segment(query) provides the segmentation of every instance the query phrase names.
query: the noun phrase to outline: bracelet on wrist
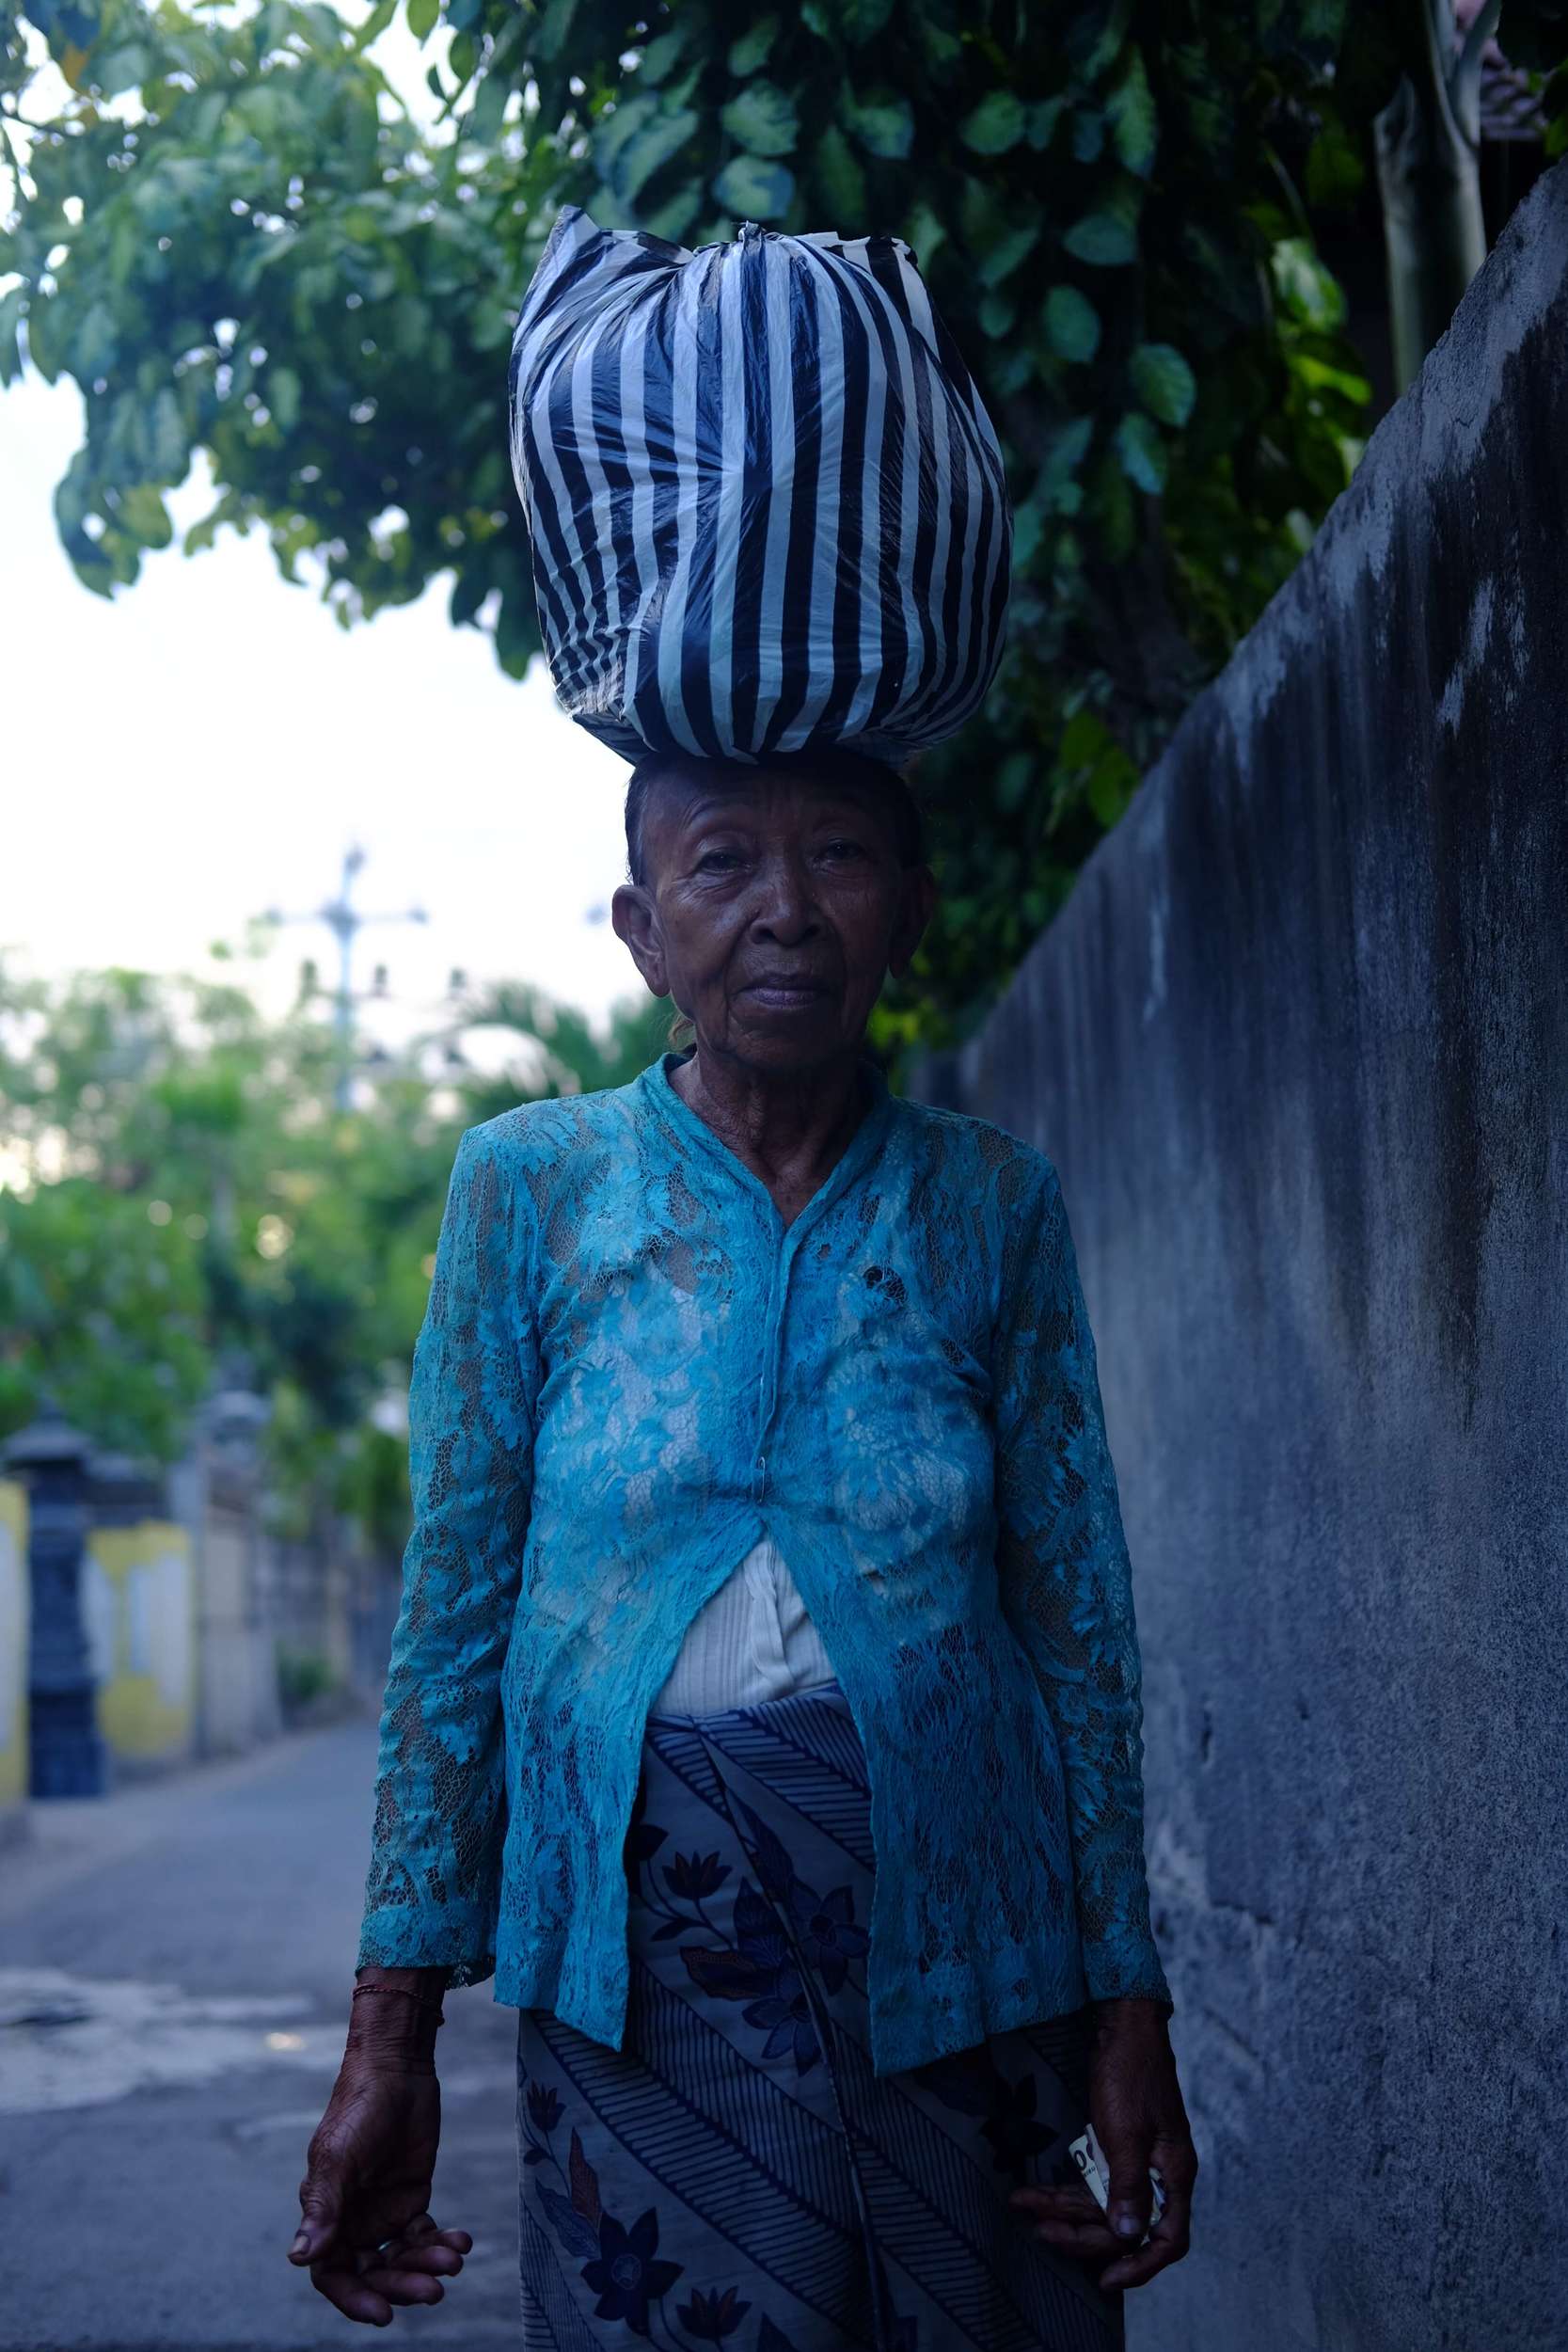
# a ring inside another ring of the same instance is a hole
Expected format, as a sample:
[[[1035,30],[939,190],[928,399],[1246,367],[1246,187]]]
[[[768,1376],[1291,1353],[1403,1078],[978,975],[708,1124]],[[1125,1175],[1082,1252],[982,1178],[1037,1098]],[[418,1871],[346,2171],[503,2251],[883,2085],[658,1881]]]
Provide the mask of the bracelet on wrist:
[[[354,1989],[350,2001],[356,2000],[363,1995],[389,1995],[410,2000],[418,2007],[435,2017],[437,2026],[445,2022],[444,2011],[439,1996],[434,2000],[409,1988],[382,1984],[358,1984]]]

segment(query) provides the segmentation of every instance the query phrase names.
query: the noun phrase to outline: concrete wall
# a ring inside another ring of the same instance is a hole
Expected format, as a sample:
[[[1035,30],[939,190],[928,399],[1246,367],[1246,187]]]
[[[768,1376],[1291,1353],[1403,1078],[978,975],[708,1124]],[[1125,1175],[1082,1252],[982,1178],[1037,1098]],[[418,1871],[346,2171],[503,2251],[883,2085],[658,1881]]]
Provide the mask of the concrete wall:
[[[209,1470],[202,1479],[194,1524],[182,1509],[179,1515],[192,1529],[198,1570],[198,1737],[203,1755],[241,1754],[260,1741],[276,1736],[281,1725],[275,1633],[264,1613],[259,1575],[262,1539],[250,1486]]]
[[[21,1829],[24,1820],[29,1776],[27,1694],[28,1674],[29,1593],[27,1567],[27,1501],[24,1489],[15,1482],[0,1481],[0,1845]]]
[[[1179,2005],[1172,2027],[1202,2165],[1191,2256],[1128,2301],[1132,2352],[1542,2352],[1568,2344],[1564,1800],[1568,1788],[1568,166],[1522,207],[1412,393],[1386,419],[1307,561],[1182,729],[975,1045],[931,1089],[1001,1120],[1055,1158],[1077,1237],[1135,1571],[1146,1679],[1148,1842],[1157,1926]]]
[[[163,1520],[145,1520],[128,1526],[94,1527],[88,1537],[83,1569],[83,1613],[96,1681],[98,1726],[116,1762],[135,1768],[172,1764],[189,1759],[195,1748],[197,1681],[195,1596],[189,1534],[183,1527]]]

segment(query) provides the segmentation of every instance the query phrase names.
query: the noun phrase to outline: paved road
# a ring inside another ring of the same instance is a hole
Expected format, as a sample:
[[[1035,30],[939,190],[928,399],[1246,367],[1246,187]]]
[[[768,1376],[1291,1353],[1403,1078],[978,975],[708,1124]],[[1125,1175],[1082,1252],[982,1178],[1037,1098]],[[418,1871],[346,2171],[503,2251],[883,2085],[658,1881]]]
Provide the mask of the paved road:
[[[373,1732],[356,1723],[287,1740],[255,1757],[123,1792],[101,1804],[37,1806],[31,1845],[0,1853],[0,2223],[5,2244],[0,2340],[4,2352],[319,2352],[385,2338],[341,2319],[285,2262],[305,2148],[340,2059],[369,1835]],[[440,2308],[397,2314],[390,2342],[485,2352],[516,2343],[516,2179],[513,2100],[515,2011],[497,2006],[487,1986],[449,1996],[442,2042],[444,2142],[434,2201],[438,2217],[474,2233],[475,2251]]]

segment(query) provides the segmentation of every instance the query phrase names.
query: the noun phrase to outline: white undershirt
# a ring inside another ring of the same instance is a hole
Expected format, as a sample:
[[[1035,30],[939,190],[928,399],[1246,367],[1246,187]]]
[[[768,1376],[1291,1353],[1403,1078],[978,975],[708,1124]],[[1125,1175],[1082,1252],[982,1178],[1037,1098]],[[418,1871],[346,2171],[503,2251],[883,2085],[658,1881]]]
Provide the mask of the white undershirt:
[[[833,1678],[834,1670],[789,1569],[770,1537],[763,1537],[691,1621],[672,1672],[653,1703],[654,1713],[700,1714],[762,1702]]]

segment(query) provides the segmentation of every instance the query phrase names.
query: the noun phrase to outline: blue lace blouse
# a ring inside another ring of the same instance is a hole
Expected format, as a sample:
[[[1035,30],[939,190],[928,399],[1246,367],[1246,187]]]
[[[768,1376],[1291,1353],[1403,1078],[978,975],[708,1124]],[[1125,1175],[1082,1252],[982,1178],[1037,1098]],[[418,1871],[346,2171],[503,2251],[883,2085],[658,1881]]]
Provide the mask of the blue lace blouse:
[[[673,1089],[666,1057],[624,1089],[524,1105],[465,1134],[457,1153],[409,1398],[414,1521],[385,1698],[361,1963],[445,1966],[457,1985],[494,1976],[497,1999],[550,2010],[600,2042],[621,2048],[628,1985],[624,1843],[634,1806],[645,1718],[696,1613],[764,1534],[778,1543],[825,1643],[866,1751],[877,1864],[868,1963],[873,2067],[882,2075],[1104,1996],[1171,1997],[1150,1931],[1144,1857],[1140,1666],[1130,1570],[1085,1305],[1058,1178],[1051,1160],[991,1124],[898,1099],[868,1067],[870,1107],[835,1168],[787,1230],[767,1188]]]

